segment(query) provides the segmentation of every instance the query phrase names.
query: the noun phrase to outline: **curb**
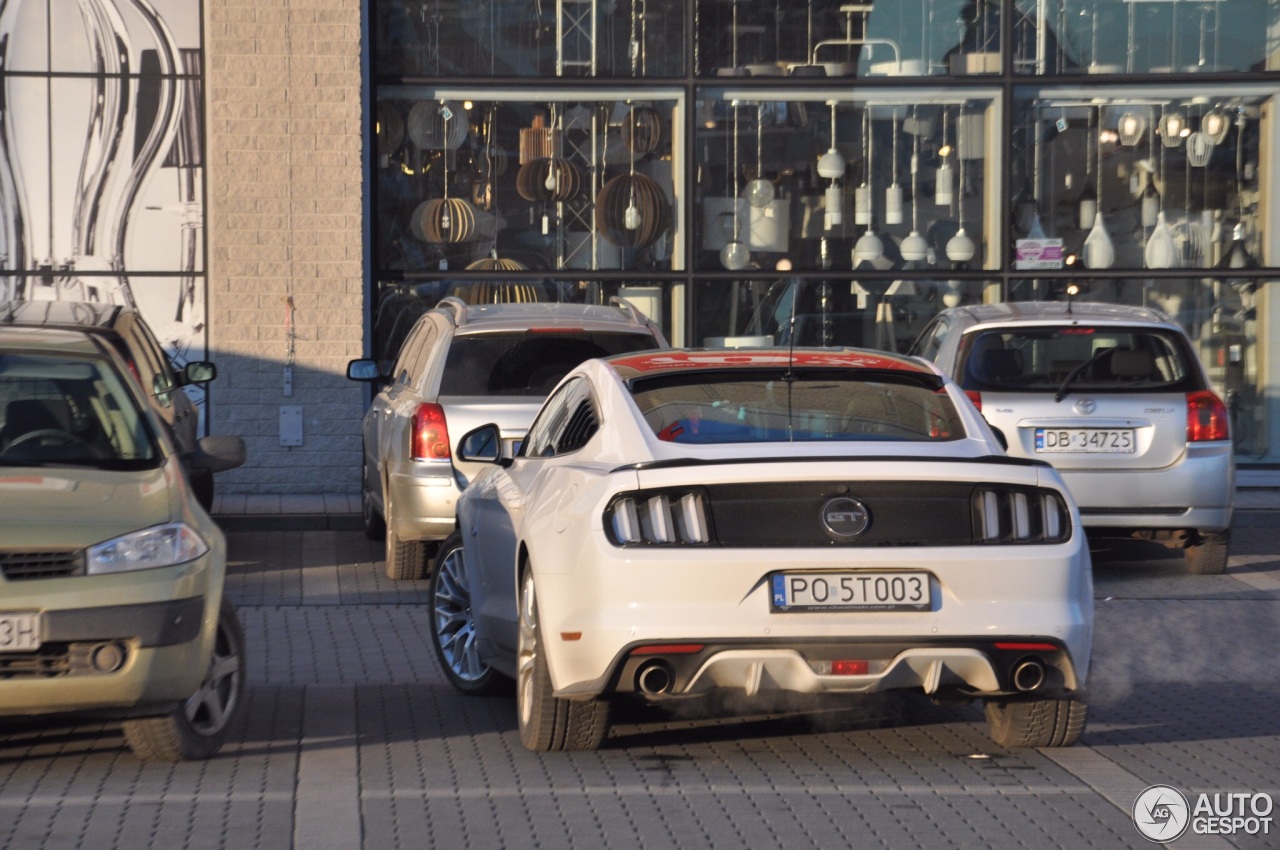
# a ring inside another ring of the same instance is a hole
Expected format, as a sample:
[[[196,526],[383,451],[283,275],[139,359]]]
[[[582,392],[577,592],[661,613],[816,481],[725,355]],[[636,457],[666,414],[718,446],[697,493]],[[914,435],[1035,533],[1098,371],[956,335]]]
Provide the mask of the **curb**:
[[[323,530],[346,531],[363,529],[363,520],[360,514],[242,514],[240,515],[214,515],[213,519],[224,532],[289,531],[310,531]]]

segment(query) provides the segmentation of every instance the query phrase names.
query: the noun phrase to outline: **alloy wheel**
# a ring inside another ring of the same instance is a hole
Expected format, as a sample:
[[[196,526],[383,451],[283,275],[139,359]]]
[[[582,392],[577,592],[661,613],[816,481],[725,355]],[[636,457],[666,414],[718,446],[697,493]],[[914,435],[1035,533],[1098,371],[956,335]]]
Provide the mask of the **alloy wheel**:
[[[456,546],[445,553],[436,568],[439,574],[433,601],[434,624],[443,658],[455,675],[466,681],[476,681],[490,670],[480,659],[471,609],[471,597],[463,547]]]
[[[232,629],[220,621],[209,668],[205,678],[195,693],[185,701],[184,711],[192,729],[200,735],[211,736],[221,732],[234,712],[240,691],[239,680],[242,675],[243,651]]]
[[[533,716],[535,689],[533,680],[539,647],[538,641],[535,596],[533,575],[531,571],[525,574],[520,598],[517,670],[517,694],[521,722],[527,724]]]

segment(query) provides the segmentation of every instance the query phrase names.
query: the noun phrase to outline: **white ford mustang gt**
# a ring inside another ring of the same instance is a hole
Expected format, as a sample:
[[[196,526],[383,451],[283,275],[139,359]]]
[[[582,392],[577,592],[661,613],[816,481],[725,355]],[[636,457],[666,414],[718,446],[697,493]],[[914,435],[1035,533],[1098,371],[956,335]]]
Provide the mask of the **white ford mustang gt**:
[[[462,438],[460,457],[490,462],[458,500],[458,531],[442,546],[431,582],[433,639],[447,677],[463,693],[493,693],[515,678],[521,741],[532,750],[593,749],[607,737],[610,700],[631,697],[654,701],[721,690],[861,693],[911,688],[939,699],[983,699],[990,735],[1003,746],[1064,746],[1074,743],[1084,728],[1093,613],[1091,564],[1076,508],[1055,469],[1041,461],[1011,458],[958,387],[927,362],[874,351],[842,349],[666,350],[588,361],[570,373],[547,399],[514,458],[501,457],[498,428],[484,425]]]

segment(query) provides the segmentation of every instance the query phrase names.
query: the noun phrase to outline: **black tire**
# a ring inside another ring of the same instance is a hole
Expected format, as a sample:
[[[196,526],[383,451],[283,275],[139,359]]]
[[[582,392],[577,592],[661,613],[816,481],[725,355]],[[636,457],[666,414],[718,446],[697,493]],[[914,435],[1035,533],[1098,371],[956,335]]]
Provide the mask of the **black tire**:
[[[428,560],[426,543],[419,541],[403,540],[389,526],[386,533],[386,574],[392,581],[419,580],[426,577]]]
[[[545,656],[540,650],[542,639],[537,613],[533,573],[527,570],[521,583],[517,669],[517,707],[521,742],[527,749],[538,752],[563,751],[586,751],[598,749],[607,737],[609,726],[609,702],[601,700],[567,700],[554,697],[552,684]]]
[[[1029,748],[1066,747],[1075,744],[1084,730],[1087,722],[1087,704],[1081,699],[1059,699],[1013,700],[985,700],[985,712],[989,735],[995,743],[1008,748]]]
[[[432,571],[429,592],[431,611],[431,639],[442,668],[450,683],[463,694],[481,696],[495,695],[509,687],[509,680],[480,660],[471,605],[471,585],[460,532],[454,532],[441,546]]]
[[[233,606],[224,599],[221,604],[213,650],[205,678],[197,692],[164,715],[126,720],[123,724],[124,737],[132,750],[142,760],[176,762],[209,758],[219,750],[242,711],[245,676],[245,645],[243,631]]]
[[[405,540],[395,532],[393,523],[394,507],[389,493],[384,493],[384,501],[386,512],[385,553],[385,567],[388,578],[394,581],[418,580],[426,577],[428,565],[428,549],[425,541]]]
[[[1227,567],[1230,543],[1230,530],[1223,532],[1210,532],[1200,534],[1201,542],[1184,550],[1184,560],[1187,571],[1192,574],[1209,575],[1222,574]]]
[[[361,499],[363,530],[366,537],[371,540],[383,540],[386,533],[386,526],[382,516],[373,505],[367,457],[362,460],[361,479]]]

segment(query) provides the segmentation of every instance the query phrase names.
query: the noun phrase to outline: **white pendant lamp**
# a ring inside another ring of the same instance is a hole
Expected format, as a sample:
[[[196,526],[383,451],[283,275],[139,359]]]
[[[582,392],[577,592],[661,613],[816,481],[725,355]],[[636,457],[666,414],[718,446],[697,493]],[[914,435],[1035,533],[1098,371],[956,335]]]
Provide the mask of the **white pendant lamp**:
[[[913,145],[910,170],[911,175],[912,197],[911,205],[912,209],[911,231],[901,242],[899,250],[903,260],[909,262],[918,262],[924,260],[928,252],[928,243],[918,232],[918,209],[917,205],[918,189],[918,166],[919,136],[913,133]]]
[[[1096,167],[1098,191],[1096,210],[1092,227],[1084,242],[1083,251],[1085,266],[1090,269],[1103,269],[1110,268],[1115,258],[1114,246],[1105,225],[1102,198],[1102,187],[1104,182],[1101,169],[1101,148],[1097,145],[1097,160]]]
[[[842,188],[834,182],[824,190],[825,222],[825,230],[843,224],[843,217],[842,213],[843,199]]]
[[[870,225],[872,218],[871,181],[871,165],[873,154],[872,147],[873,143],[870,128],[870,105],[864,107],[863,118],[863,146],[867,166],[863,178],[863,182],[855,189],[855,212],[854,219],[856,225]]]
[[[976,253],[976,246],[972,239],[968,236],[962,224],[953,237],[946,243],[946,256],[955,263],[964,263],[970,261]]]
[[[821,178],[832,180],[825,192],[825,210],[824,219],[825,229],[830,229],[834,226],[842,224],[842,190],[836,181],[843,177],[847,164],[837,149],[836,126],[836,101],[827,101],[831,108],[831,148],[819,157],[816,166],[816,171]]]
[[[628,205],[624,212],[623,219],[624,229],[631,231],[637,231],[643,223],[643,215],[636,203],[635,156],[636,151],[634,145],[628,145],[629,157],[629,192]],[[736,124],[735,126],[735,145],[736,143]],[[633,116],[627,120],[634,120]],[[735,189],[736,187],[736,173],[735,175]],[[735,122],[736,120],[736,108],[735,110]]]
[[[1177,262],[1177,253],[1171,230],[1168,226],[1162,206],[1162,197],[1154,191],[1155,175],[1153,174],[1149,184],[1150,194],[1144,194],[1142,211],[1144,222],[1148,211],[1148,201],[1153,199],[1156,208],[1153,229],[1144,247],[1144,265],[1151,269],[1165,269],[1174,267]],[[1160,175],[1166,174],[1164,148],[1160,152],[1159,163]]]
[[[1150,269],[1164,269],[1171,268],[1175,265],[1176,248],[1163,211],[1158,211],[1154,228],[1146,243],[1144,250],[1144,265]]]
[[[948,259],[955,263],[966,263],[972,259],[976,252],[976,246],[972,239],[967,235],[964,225],[964,179],[965,161],[959,148],[960,140],[958,135],[956,152],[960,165],[960,186],[958,208],[959,227],[955,235],[948,241],[945,249]],[[944,112],[944,128],[945,126],[945,110]]]
[[[1215,146],[1208,135],[1202,132],[1193,132],[1187,138],[1187,146],[1186,153],[1189,164],[1194,167],[1203,167],[1207,166]]]
[[[733,128],[732,179],[734,191],[733,196],[733,238],[722,247],[720,257],[722,264],[726,269],[736,271],[746,267],[750,260],[750,251],[741,240],[741,224],[739,214],[738,149],[739,139],[739,112],[738,101],[733,101]]]
[[[746,197],[748,204],[753,207],[761,209],[766,208],[776,198],[776,188],[773,183],[763,177],[762,152],[762,143],[764,112],[764,106],[763,102],[758,105],[757,116],[757,139],[756,175],[754,179],[747,184]]]
[[[883,257],[883,242],[874,232],[872,228],[868,227],[861,237],[857,240],[852,252],[852,264],[855,269],[865,263],[873,263]]]
[[[1121,144],[1128,146],[1135,146],[1141,141],[1146,129],[1146,118],[1140,114],[1132,112],[1126,112],[1118,119],[1117,131]]]
[[[945,105],[942,109],[943,124],[942,145],[942,160],[936,172],[935,179],[935,204],[941,206],[949,206],[953,199],[953,188],[954,180],[952,171],[945,154],[947,150],[947,113]]]
[[[1231,123],[1226,114],[1216,108],[1206,113],[1201,120],[1200,131],[1205,134],[1214,145],[1219,145],[1224,141],[1229,130]]]
[[[891,121],[892,135],[892,183],[886,190],[885,203],[885,223],[892,225],[903,223],[902,187],[898,184],[898,142],[899,130],[896,109]]]
[[[1095,143],[1092,118],[1093,110],[1089,108],[1086,136],[1086,169],[1085,186],[1078,199],[1078,225],[1080,230],[1088,230],[1093,227],[1098,207],[1097,197],[1092,174],[1092,163],[1093,159],[1091,146]]]
[[[1160,131],[1164,147],[1177,147],[1188,130],[1186,118],[1179,112],[1172,111],[1164,114],[1160,121]]]

